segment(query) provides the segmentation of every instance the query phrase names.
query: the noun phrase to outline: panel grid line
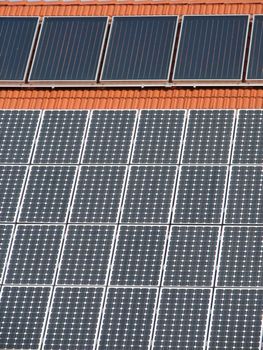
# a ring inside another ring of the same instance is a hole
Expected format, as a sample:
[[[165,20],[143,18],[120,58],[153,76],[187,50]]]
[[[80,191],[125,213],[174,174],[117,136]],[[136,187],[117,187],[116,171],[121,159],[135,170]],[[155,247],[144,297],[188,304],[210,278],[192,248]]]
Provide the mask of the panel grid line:
[[[44,344],[47,331],[51,315],[52,306],[54,299],[56,286],[58,278],[60,263],[63,251],[65,244],[65,238],[69,221],[71,209],[74,198],[75,193],[77,186],[78,177],[80,170],[80,165],[78,165],[75,172],[74,179],[72,184],[71,193],[67,209],[65,224],[63,232],[59,251],[55,269],[54,273],[53,282],[50,295],[50,299],[48,303],[47,309],[47,313],[46,318],[43,325],[42,332],[39,345],[40,349],[44,349]],[[89,111],[85,111],[87,112],[85,130],[84,129],[83,140],[84,140],[87,131],[87,127],[90,119],[89,116]],[[84,141],[83,141],[81,145],[80,154],[81,155],[83,151],[84,147]],[[81,158],[79,155],[79,162]]]
[[[231,167],[234,149],[235,139],[237,124],[237,113],[235,110],[234,115],[234,124],[232,132],[230,152],[228,165],[227,166],[228,169],[227,174],[224,195],[224,201],[222,209],[221,221],[221,225],[219,240],[219,245],[217,249],[215,269],[215,272],[212,287],[212,294],[209,309],[210,310],[209,315],[207,326],[205,344],[205,349],[209,350],[209,341],[211,329],[214,303],[215,299],[216,285],[217,277],[219,269],[220,255],[222,247],[222,239],[224,227],[224,222],[226,213],[228,193],[230,181]]]
[[[150,345],[149,349],[153,350],[154,345],[154,341],[157,324],[157,322],[159,311],[161,299],[161,294],[165,272],[166,263],[168,255],[169,242],[171,238],[173,215],[174,210],[176,201],[176,194],[178,189],[179,183],[179,177],[183,156],[184,144],[186,137],[186,133],[190,111],[185,111],[184,120],[183,131],[181,137],[181,141],[178,160],[178,164],[176,178],[174,185],[172,198],[171,207],[168,223],[168,228],[167,232],[165,245],[164,250],[164,255],[161,272],[160,281],[158,288],[156,306],[154,312],[152,328],[152,332],[150,341]]]
[[[39,117],[38,122],[35,133],[33,143],[31,150],[30,157],[28,165],[25,165],[27,169],[25,175],[22,186],[19,199],[17,206],[12,234],[5,262],[5,265],[3,270],[1,288],[2,289],[3,287],[7,272],[8,268],[9,260],[10,262],[13,247],[15,239],[18,222],[19,213],[21,209],[24,195],[26,190],[27,184],[29,177],[30,170],[30,166],[32,163],[33,159],[34,151],[36,147],[37,141],[40,131],[41,121],[43,117],[44,112],[39,110]]]
[[[94,349],[99,349],[100,332],[101,332],[104,313],[105,313],[107,297],[108,290],[110,286],[110,278],[111,274],[112,266],[117,245],[118,235],[119,230],[121,223],[121,216],[123,209],[125,198],[126,191],[128,182],[130,166],[132,159],[133,151],[135,146],[135,142],[137,131],[139,119],[139,112],[137,109],[136,113],[136,117],[134,125],[133,133],[130,146],[126,172],[123,185],[119,208],[118,209],[118,214],[115,233],[112,246],[112,250],[109,263],[106,280],[105,287],[105,292],[102,301],[102,305],[99,317],[98,326],[95,340],[95,344]]]

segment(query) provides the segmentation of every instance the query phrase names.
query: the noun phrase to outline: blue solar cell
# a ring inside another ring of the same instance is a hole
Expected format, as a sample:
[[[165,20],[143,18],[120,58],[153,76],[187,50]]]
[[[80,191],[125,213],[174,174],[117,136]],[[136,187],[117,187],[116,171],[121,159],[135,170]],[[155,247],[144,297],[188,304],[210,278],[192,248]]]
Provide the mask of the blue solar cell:
[[[26,71],[30,57],[34,40],[35,39],[38,23],[38,17],[24,17],[0,17],[0,81],[24,81],[25,79]]]
[[[67,17],[45,17],[43,22],[42,27],[30,77],[30,81],[55,81],[59,82],[90,81],[96,81],[98,72],[101,53],[107,25],[107,17]]]
[[[5,265],[7,256],[8,250],[10,243],[13,229],[13,225],[0,225],[0,283],[1,283],[3,275]]]
[[[174,75],[174,80],[242,80],[242,70],[243,66],[249,18],[246,16],[230,15],[226,16],[218,15],[210,16],[184,16],[183,21],[179,44]]]
[[[143,16],[137,17],[133,16],[129,17],[121,16],[123,17],[113,17],[107,50],[101,80],[104,81],[135,81],[160,80],[165,81],[169,79],[169,75],[174,43],[177,20],[177,16]]]

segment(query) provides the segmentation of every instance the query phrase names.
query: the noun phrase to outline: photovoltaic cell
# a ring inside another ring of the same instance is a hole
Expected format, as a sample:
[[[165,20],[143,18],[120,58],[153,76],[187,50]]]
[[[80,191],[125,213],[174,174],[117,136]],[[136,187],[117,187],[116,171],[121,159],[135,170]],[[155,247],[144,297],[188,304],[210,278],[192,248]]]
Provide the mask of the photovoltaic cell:
[[[33,166],[31,169],[25,193],[24,195],[22,207],[19,218],[19,222],[54,222],[64,222],[65,220],[70,197],[76,170],[76,167],[62,166]]]
[[[101,80],[104,81],[134,81],[160,80],[164,81],[169,79],[169,75],[174,43],[177,20],[177,16],[142,16],[138,17],[134,16],[127,17],[123,16],[121,17],[113,17],[107,50]]]
[[[173,222],[177,223],[214,224],[220,223],[221,219],[224,195],[227,170],[227,166],[183,166],[181,169],[179,181],[179,185],[176,196],[176,203]]]
[[[5,283],[12,284],[52,284],[60,246],[63,230],[63,226],[37,226],[33,225],[23,226],[19,225],[16,230],[15,237],[9,262],[7,269],[7,274],[5,279]]]
[[[172,197],[176,175],[176,166],[132,166],[130,170],[129,177],[122,216],[122,222],[127,223],[167,223],[169,216]]]
[[[178,163],[178,160],[184,123],[184,119],[185,111],[181,110],[142,110],[140,114],[132,161],[134,163],[142,163],[147,164],[151,163],[168,164],[174,164]]]
[[[87,139],[84,152],[83,163],[127,163],[131,144],[136,117],[136,111],[128,110],[111,110],[99,111],[94,110],[92,114],[91,121],[89,126]]]
[[[93,349],[94,346],[96,333],[103,293],[103,288],[61,288],[57,287],[55,290],[55,295],[51,310],[51,314],[47,329],[47,333],[44,340],[44,350],[61,350],[84,349]]]
[[[24,17],[0,17],[0,81],[24,81],[27,67],[36,33],[38,22],[38,17]]]
[[[233,163],[247,163],[262,164],[263,160],[263,110],[241,110],[238,114],[236,135],[235,138],[235,143],[233,155]]]
[[[228,287],[263,287],[263,277],[262,273],[263,265],[263,250],[262,239],[263,227],[225,227],[224,229],[222,243],[218,276],[217,282],[217,286]]]
[[[40,111],[28,110],[0,110],[0,163],[14,163],[18,164],[23,163],[28,163],[31,152],[32,147],[40,115]]]
[[[211,291],[208,289],[162,289],[161,297],[155,333],[153,349],[187,349],[191,350],[196,349],[203,350],[205,345],[206,335],[206,330],[208,317],[210,297]]]
[[[230,15],[226,16],[218,15],[210,16],[184,16],[180,37],[175,69],[174,76],[174,80],[241,80],[248,26],[248,16]]]
[[[244,224],[263,223],[263,171],[261,166],[245,166],[241,167],[237,166],[232,166],[230,182],[228,193],[227,208],[225,222],[236,224],[240,223]]]
[[[106,308],[103,317],[102,326],[99,339],[99,350],[114,349],[128,349],[133,350],[144,349],[148,349],[150,342],[150,338],[153,321],[155,303],[156,301],[156,289],[136,288],[110,288],[108,291],[106,303]]]
[[[96,81],[100,58],[108,20],[107,17],[45,17],[43,22],[39,40],[30,75],[30,81],[55,81],[59,82],[90,81]]]
[[[39,134],[38,140],[34,156],[33,163],[78,163],[87,119],[88,111],[45,111]]]
[[[4,287],[2,290],[0,300],[1,319],[0,328],[0,349],[39,349],[40,339],[50,292],[50,288],[46,287]]]
[[[228,110],[191,110],[189,117],[183,155],[183,163],[190,163],[194,164],[201,163],[219,163],[217,164],[228,163],[232,134],[234,118],[234,111]]]
[[[164,253],[164,246],[166,235],[167,227],[163,226],[121,226],[118,237],[111,278],[111,285],[158,285],[159,283],[162,261]]]
[[[70,222],[85,222],[89,223],[94,222],[106,222],[104,223],[112,222],[112,223],[116,222],[119,209],[123,186],[126,170],[126,166],[83,166],[81,169],[76,192],[74,199],[74,204],[71,213]]]
[[[5,221],[13,221],[15,218],[16,211],[26,172],[26,166],[0,166],[0,221],[4,222]]]
[[[250,47],[248,67],[247,76],[246,78],[249,80],[262,80],[263,78],[263,72],[262,68],[263,54],[262,42],[263,26],[263,16],[261,15],[255,15],[254,17],[253,24],[252,37],[250,43]]]
[[[212,317],[208,348],[209,350],[226,349],[237,350],[260,349],[261,338],[263,299],[263,290],[217,289],[216,291]]]
[[[105,283],[113,240],[115,227],[113,226],[76,226],[70,225],[67,232],[65,245],[63,251],[62,260],[59,272],[58,284],[65,284],[72,285],[77,284],[104,285]]]
[[[212,281],[214,273],[219,235],[219,227],[205,226],[173,226],[169,242],[163,285],[168,286],[177,286],[208,287],[212,286]]]
[[[0,283],[1,283],[3,275],[5,263],[6,263],[7,254],[11,239],[13,227],[13,225],[0,225]]]

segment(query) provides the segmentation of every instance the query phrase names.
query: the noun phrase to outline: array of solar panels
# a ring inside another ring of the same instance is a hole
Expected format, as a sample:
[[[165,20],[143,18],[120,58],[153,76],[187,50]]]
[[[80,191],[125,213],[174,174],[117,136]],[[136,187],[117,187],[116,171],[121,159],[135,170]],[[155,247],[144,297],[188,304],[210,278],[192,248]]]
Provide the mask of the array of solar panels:
[[[112,84],[123,85],[168,84],[219,83],[229,83],[254,82],[263,80],[263,51],[261,43],[263,34],[263,15],[256,15],[253,19],[253,30],[249,25],[249,15],[218,15],[216,16],[183,16],[182,25],[178,26],[179,20],[178,16],[157,16],[113,17],[110,25],[109,17],[44,17],[42,23],[38,17],[0,17],[0,84],[23,83],[28,82],[35,85],[104,85]],[[252,29],[252,39],[250,34]]]
[[[260,349],[263,332],[262,320],[263,306],[263,110],[115,110],[73,111],[1,110],[0,116],[0,349],[52,349],[56,350],[111,349],[182,349],[237,350]]]

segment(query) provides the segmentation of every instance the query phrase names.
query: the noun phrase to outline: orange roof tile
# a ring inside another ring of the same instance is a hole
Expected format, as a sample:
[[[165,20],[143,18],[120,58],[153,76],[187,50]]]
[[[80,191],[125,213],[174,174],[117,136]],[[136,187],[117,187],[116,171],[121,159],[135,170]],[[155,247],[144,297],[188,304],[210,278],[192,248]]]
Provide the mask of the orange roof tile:
[[[106,89],[100,89],[84,90],[80,89],[64,90],[8,90],[4,89],[0,90],[0,108],[3,109],[98,109],[130,109],[134,108],[139,109],[147,108],[158,109],[166,108],[177,109],[184,109],[195,108],[199,109],[228,108],[263,108],[263,89],[251,88],[236,88],[190,89],[183,88],[179,89],[124,89],[120,90]]]
[[[250,87],[252,88],[178,88],[116,89],[10,89],[0,89],[0,108],[15,109],[25,108],[84,109],[106,108],[110,109],[117,108],[263,108],[263,89]],[[202,14],[254,14],[263,13],[263,1],[249,0],[223,0],[219,1],[201,0],[178,1],[172,0],[163,1],[137,0],[113,0],[103,0],[99,1],[54,3],[39,2],[35,3],[25,2],[14,3],[6,2],[0,4],[0,15],[5,16],[57,16],[80,15],[131,15]]]

